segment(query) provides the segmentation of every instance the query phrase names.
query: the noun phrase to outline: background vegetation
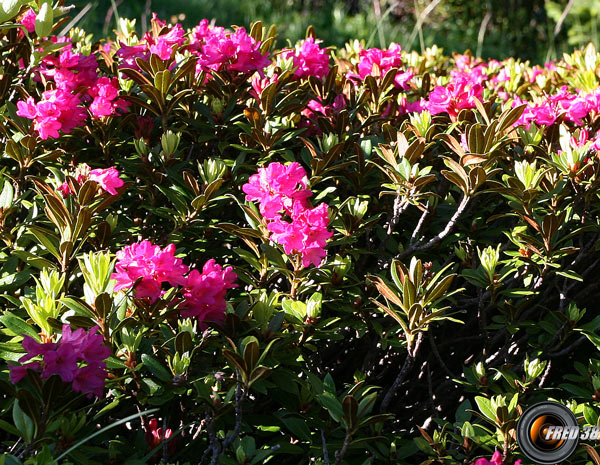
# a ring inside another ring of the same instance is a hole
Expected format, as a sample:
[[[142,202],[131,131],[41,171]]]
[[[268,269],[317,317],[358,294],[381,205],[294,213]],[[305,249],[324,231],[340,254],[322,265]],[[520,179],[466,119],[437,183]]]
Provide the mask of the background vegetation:
[[[346,41],[363,38],[369,46],[385,47],[389,42],[398,42],[403,48],[419,50],[435,44],[448,52],[463,52],[468,49],[485,58],[502,58],[512,56],[540,63],[560,56],[573,48],[592,42],[598,47],[599,42],[598,17],[600,3],[593,0],[335,0],[270,0],[266,1],[246,0],[113,0],[78,0],[73,2],[82,13],[77,24],[97,37],[109,35],[116,25],[115,7],[118,15],[137,19],[138,30],[146,30],[152,13],[193,28],[202,18],[214,19],[220,25],[247,25],[253,21],[260,20],[267,24],[277,24],[280,40],[284,37],[293,42],[304,37],[307,26],[313,24],[319,36],[329,45],[343,46]]]

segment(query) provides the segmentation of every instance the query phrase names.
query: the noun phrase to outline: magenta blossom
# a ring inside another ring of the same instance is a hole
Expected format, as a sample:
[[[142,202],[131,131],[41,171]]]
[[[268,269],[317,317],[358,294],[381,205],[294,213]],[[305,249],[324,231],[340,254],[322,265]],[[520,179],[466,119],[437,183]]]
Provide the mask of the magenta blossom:
[[[89,95],[93,98],[93,100],[89,108],[93,116],[99,118],[116,114],[118,110],[126,111],[130,104],[123,99],[119,98],[119,86],[118,79],[114,76],[111,80],[107,77],[101,77],[89,91]]]
[[[296,161],[286,166],[276,162],[270,164],[265,168],[260,168],[259,173],[250,177],[249,182],[242,187],[248,201],[258,201],[261,214],[265,217],[268,230],[272,233],[270,239],[283,246],[286,254],[299,256],[304,267],[312,265],[319,267],[326,255],[325,247],[327,240],[334,234],[327,229],[329,220],[327,204],[323,203],[313,209],[307,199],[313,194],[307,187],[306,171]]]
[[[77,166],[74,176],[77,183],[81,185],[85,183],[88,179],[95,182],[105,191],[112,195],[118,195],[117,189],[121,188],[124,184],[123,180],[119,178],[119,173],[117,169],[113,167],[102,169],[97,169],[91,170],[87,164],[83,163]],[[73,193],[66,180],[57,190],[65,197]]]
[[[294,201],[299,201],[304,203],[313,193],[306,188],[308,180],[304,169],[299,163],[295,162],[286,165],[276,162],[270,164],[265,168],[259,168],[258,173],[250,177],[248,183],[241,188],[246,194],[246,201],[259,201],[259,209],[262,215],[269,219],[275,218],[278,212],[284,210],[291,212]]]
[[[499,451],[495,451],[490,461],[484,458],[480,458],[475,461],[470,465],[503,465],[503,461],[501,453]],[[522,461],[521,460],[517,460],[514,464],[515,465],[520,465]]]
[[[37,16],[35,12],[32,8],[29,8],[23,15],[20,22],[26,29],[28,33],[32,34],[31,33],[35,32],[35,24],[36,16]]]
[[[318,268],[326,254],[325,248],[327,240],[332,237],[333,233],[327,230],[329,220],[327,204],[323,203],[312,209],[304,207],[302,203],[296,202],[291,216],[292,222],[283,221],[280,217],[269,223],[268,228],[272,233],[271,240],[280,244],[284,247],[286,254],[290,255],[298,253],[301,257],[303,266],[307,268],[311,264]]]
[[[359,54],[360,60],[357,66],[358,74],[349,73],[347,78],[364,80],[368,76],[372,76],[376,77],[385,76],[390,69],[395,68],[399,69],[402,68],[401,46],[393,42],[388,49],[384,50],[376,48],[366,49],[362,49]],[[415,74],[410,71],[406,71],[397,73],[394,81],[395,85],[406,90],[409,88],[409,82]]]
[[[268,55],[260,52],[260,44],[242,28],[237,28],[233,34],[220,27],[211,27],[205,18],[192,32],[190,39],[191,51],[199,57],[196,71],[217,71],[223,69],[234,72],[247,73],[257,71],[262,75],[263,69],[271,64]]]
[[[124,185],[124,181],[119,178],[119,173],[115,167],[111,167],[104,169],[95,169],[90,172],[89,179],[99,184],[101,188],[107,192],[112,195],[117,195],[117,189]]]
[[[452,119],[455,119],[459,112],[464,109],[475,108],[475,99],[481,100],[483,90],[481,86],[462,77],[453,80],[446,86],[436,86],[429,96],[429,101],[427,107],[431,114],[448,113]]]
[[[88,331],[80,328],[73,332],[70,326],[66,324],[62,328],[62,335],[58,343],[49,342],[43,343],[38,343],[29,336],[24,337],[22,344],[27,353],[19,359],[20,363],[28,361],[35,357],[42,357],[41,362],[33,362],[17,366],[9,365],[11,382],[15,384],[22,380],[27,374],[27,369],[41,370],[40,378],[44,379],[56,374],[65,382],[72,382],[72,389],[78,392],[93,394],[101,398],[106,376],[106,365],[104,361],[111,353],[110,349],[104,345],[104,337],[96,332],[99,328],[95,327]]]
[[[42,95],[42,100],[36,103],[32,96],[25,101],[21,101],[17,102],[17,115],[34,120],[34,128],[39,134],[42,139],[55,138],[59,137],[59,131],[69,134],[72,129],[83,124],[87,116],[85,109],[80,106],[80,99],[76,96],[67,91],[59,89],[45,91]]]
[[[201,273],[197,270],[192,270],[186,280],[182,294],[184,298],[181,314],[184,317],[197,317],[199,322],[209,321],[222,322],[225,316],[226,304],[225,296],[227,289],[238,287],[235,283],[237,276],[230,266],[224,268],[217,264],[214,259],[210,259],[205,264]]]
[[[292,58],[295,69],[294,76],[301,78],[312,76],[319,78],[325,77],[329,71],[329,56],[327,50],[319,46],[322,41],[309,37],[297,45],[295,50],[289,49],[283,49],[281,53],[282,58],[287,59]]]
[[[141,278],[135,287],[135,298],[149,298],[151,302],[156,301],[164,292],[161,288],[162,284],[166,282],[173,286],[186,284],[186,279],[184,275],[190,270],[180,259],[175,257],[175,244],[170,244],[163,249],[146,240],[139,243],[130,245],[117,252],[117,261],[114,272],[111,277],[118,282],[113,290],[117,291],[130,288]]]

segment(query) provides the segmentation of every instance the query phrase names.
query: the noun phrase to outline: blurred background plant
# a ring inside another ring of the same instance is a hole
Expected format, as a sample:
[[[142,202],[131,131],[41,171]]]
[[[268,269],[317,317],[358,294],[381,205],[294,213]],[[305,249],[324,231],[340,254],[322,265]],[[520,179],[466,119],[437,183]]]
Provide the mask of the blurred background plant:
[[[312,24],[326,44],[341,47],[351,39],[364,39],[368,46],[384,47],[391,42],[396,42],[406,49],[422,50],[434,44],[444,48],[447,53],[462,52],[468,49],[484,58],[502,58],[509,55],[538,63],[561,57],[562,53],[591,42],[599,46],[598,16],[600,4],[594,0],[272,0],[259,2],[254,0],[221,0],[217,8],[213,0],[75,0],[79,14],[73,23],[98,37],[109,35],[117,25],[118,17],[136,18],[138,32],[146,32],[153,11],[160,17],[192,27],[204,18],[214,19],[220,25],[246,25],[253,21],[260,20],[267,24],[277,24],[280,38],[285,37],[293,42],[304,37],[307,26]]]

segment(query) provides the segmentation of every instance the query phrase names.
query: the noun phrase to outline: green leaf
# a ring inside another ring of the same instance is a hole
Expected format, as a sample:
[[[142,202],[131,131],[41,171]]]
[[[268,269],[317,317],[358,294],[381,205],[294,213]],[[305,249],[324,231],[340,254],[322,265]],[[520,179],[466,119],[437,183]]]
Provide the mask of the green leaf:
[[[339,401],[335,396],[328,392],[324,392],[322,395],[318,396],[318,399],[321,404],[328,412],[334,421],[339,423],[341,418],[344,414],[343,412],[342,405]]]
[[[282,418],[282,421],[286,427],[298,438],[304,441],[310,441],[311,437],[310,430],[305,421],[300,418],[296,417],[289,417],[285,418]]]
[[[13,407],[13,420],[15,427],[20,431],[21,435],[27,444],[32,442],[34,436],[35,426],[32,420],[28,415],[24,413],[19,404],[19,400],[15,400]]]
[[[15,315],[7,312],[0,317],[0,322],[14,334],[14,335],[19,336],[26,335],[31,337],[35,340],[39,342],[40,340],[39,336],[37,332],[32,326],[27,323],[22,319]]]
[[[7,209],[12,206],[14,194],[14,189],[11,182],[9,180],[5,180],[4,185],[0,194],[0,208]]]
[[[476,396],[475,401],[480,411],[485,417],[489,419],[496,425],[496,414],[493,410],[491,405],[491,401],[488,399],[480,396]]]
[[[141,359],[143,363],[156,377],[162,381],[166,382],[170,382],[172,379],[172,377],[168,370],[161,364],[155,358],[148,354],[142,354]]]

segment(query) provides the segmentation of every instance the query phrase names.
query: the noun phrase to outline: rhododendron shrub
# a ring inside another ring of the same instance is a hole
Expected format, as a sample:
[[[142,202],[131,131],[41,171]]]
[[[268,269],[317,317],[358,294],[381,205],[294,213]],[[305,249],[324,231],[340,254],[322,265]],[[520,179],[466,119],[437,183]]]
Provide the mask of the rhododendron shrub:
[[[529,464],[516,439],[516,427],[526,407],[550,399],[568,406],[584,428],[598,425],[600,391],[599,320],[596,309],[600,263],[600,56],[592,45],[541,65],[510,58],[484,60],[469,53],[446,56],[441,49],[405,50],[394,43],[373,48],[359,39],[335,50],[312,28],[295,44],[260,23],[231,26],[205,19],[189,28],[152,15],[147,28],[123,17],[107,37],[92,37],[80,29],[63,30],[78,16],[61,0],[53,3],[18,0],[1,3],[0,140],[0,464],[306,464]],[[577,448],[569,463],[582,465],[598,459],[588,443]]]

